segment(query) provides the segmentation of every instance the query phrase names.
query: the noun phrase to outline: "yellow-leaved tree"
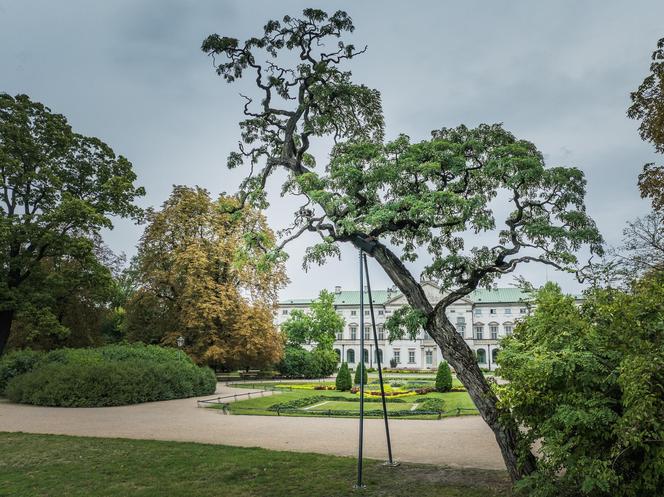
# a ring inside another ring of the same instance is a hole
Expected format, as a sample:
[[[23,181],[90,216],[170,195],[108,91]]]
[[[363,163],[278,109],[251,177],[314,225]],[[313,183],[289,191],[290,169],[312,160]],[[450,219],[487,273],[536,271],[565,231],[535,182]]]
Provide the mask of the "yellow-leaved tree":
[[[140,241],[138,253],[133,264],[138,287],[127,307],[127,332],[130,340],[174,345],[178,336],[185,337],[184,350],[200,363],[228,369],[270,366],[279,361],[283,353],[283,341],[272,319],[279,290],[287,282],[283,260],[274,255],[275,238],[260,211],[249,208],[241,208],[235,198],[221,195],[215,202],[204,188],[176,186],[161,210],[147,212],[148,224]]]

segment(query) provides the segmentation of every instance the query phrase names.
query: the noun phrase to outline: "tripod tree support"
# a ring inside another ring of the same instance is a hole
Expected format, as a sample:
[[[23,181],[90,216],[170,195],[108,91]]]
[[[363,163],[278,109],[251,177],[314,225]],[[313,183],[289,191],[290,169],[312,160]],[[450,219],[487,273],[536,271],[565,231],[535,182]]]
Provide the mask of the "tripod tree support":
[[[370,311],[376,355],[377,369],[378,371],[382,402],[383,413],[388,453],[388,460],[385,464],[392,466],[397,466],[398,464],[393,459],[389,427],[388,416],[382,371],[382,352],[379,346],[376,323],[369,275],[367,258],[366,254],[363,254],[364,267],[366,276],[368,297],[369,301]]]
[[[360,378],[360,406],[359,429],[358,461],[357,470],[357,481],[355,485],[355,489],[361,489],[365,487],[363,484],[363,459],[364,403],[364,371],[361,371]],[[364,255],[361,248],[359,252],[360,300],[360,358],[359,367],[364,369],[364,298],[363,265],[363,259]]]

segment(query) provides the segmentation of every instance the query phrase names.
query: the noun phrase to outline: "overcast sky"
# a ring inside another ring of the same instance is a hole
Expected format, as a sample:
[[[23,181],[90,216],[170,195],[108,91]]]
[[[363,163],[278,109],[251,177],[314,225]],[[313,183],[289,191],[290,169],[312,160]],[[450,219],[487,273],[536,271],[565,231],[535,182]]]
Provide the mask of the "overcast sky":
[[[327,2],[120,0],[105,2],[58,0],[0,0],[0,92],[25,93],[65,115],[77,132],[98,137],[130,159],[147,194],[141,205],[158,206],[167,198],[173,184],[200,185],[215,193],[235,191],[241,172],[225,170],[225,158],[238,141],[242,102],[235,87],[227,85],[212,71],[211,62],[198,48],[206,35],[216,33],[243,39],[258,33],[267,19],[299,14],[303,8],[346,9],[356,23],[355,42],[368,45],[368,52],[352,64],[354,79],[382,92],[388,139],[405,132],[414,140],[427,139],[432,128],[499,122],[518,136],[532,141],[543,151],[549,164],[580,167],[588,179],[587,208],[609,243],[618,243],[625,221],[646,213],[649,205],[639,197],[635,182],[643,163],[655,160],[651,147],[639,140],[636,123],[625,118],[630,93],[645,76],[657,39],[664,36],[664,1],[496,2],[395,1]],[[300,267],[303,250],[314,239],[303,239],[291,245],[288,272],[292,283],[281,293],[285,297],[305,297],[338,284],[350,290],[357,287],[356,254],[346,247],[342,259],[304,273]],[[112,249],[133,255],[142,228],[121,220],[105,238]],[[569,276],[532,265],[519,272],[538,285],[547,279],[559,281],[570,292],[580,288]],[[266,212],[273,228],[285,227],[292,204],[276,204]],[[390,281],[374,265],[372,286],[383,289]],[[509,285],[513,277],[505,277],[500,284]]]

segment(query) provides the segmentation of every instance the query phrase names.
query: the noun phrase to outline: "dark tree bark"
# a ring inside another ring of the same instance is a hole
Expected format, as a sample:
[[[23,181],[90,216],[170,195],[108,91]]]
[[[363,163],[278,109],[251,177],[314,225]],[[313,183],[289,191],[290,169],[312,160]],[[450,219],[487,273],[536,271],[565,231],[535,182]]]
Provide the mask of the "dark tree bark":
[[[15,312],[14,310],[5,310],[0,312],[0,356],[2,356],[9,338],[12,324]]]
[[[458,378],[465,387],[482,417],[493,432],[500,449],[511,480],[515,482],[536,470],[536,459],[529,450],[520,455],[518,427],[497,408],[498,399],[479,367],[472,351],[465,341],[456,330],[445,314],[445,307],[434,308],[420,285],[396,255],[386,247],[376,241],[367,246],[366,239],[353,240],[355,246],[369,251],[403,293],[411,306],[426,315],[428,319],[425,329],[441,349],[443,356],[454,369]]]

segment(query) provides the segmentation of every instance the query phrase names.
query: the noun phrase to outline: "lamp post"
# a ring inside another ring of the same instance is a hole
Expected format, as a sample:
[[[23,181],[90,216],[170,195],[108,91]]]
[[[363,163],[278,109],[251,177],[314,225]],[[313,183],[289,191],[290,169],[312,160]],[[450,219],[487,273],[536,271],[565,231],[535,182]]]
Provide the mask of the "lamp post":
[[[176,340],[176,343],[178,347],[178,359],[181,360],[181,349],[183,346],[185,342],[185,340],[183,336],[179,336]]]

